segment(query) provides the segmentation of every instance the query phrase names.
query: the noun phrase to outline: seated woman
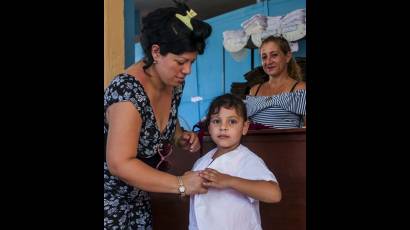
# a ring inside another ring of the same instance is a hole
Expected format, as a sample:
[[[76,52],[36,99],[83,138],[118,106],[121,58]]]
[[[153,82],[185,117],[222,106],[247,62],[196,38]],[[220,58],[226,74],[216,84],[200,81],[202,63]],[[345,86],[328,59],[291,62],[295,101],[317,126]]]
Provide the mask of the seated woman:
[[[306,84],[302,80],[302,76],[300,68],[292,56],[291,50],[288,41],[282,37],[277,37],[271,36],[264,39],[260,47],[260,53],[264,72],[270,76],[267,81],[252,87],[250,91],[250,95],[246,96],[246,102],[249,118],[252,122],[257,123],[274,128],[297,128],[306,126]]]

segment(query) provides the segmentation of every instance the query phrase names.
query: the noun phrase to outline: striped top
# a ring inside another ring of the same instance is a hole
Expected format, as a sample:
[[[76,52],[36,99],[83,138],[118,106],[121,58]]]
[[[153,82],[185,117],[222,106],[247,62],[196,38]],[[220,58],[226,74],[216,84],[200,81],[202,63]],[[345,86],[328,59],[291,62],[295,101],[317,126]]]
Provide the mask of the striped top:
[[[299,128],[303,126],[303,118],[306,114],[306,89],[301,89],[291,92],[287,93],[283,93],[271,96],[246,96],[245,102],[247,109],[247,115],[251,121],[275,128]]]

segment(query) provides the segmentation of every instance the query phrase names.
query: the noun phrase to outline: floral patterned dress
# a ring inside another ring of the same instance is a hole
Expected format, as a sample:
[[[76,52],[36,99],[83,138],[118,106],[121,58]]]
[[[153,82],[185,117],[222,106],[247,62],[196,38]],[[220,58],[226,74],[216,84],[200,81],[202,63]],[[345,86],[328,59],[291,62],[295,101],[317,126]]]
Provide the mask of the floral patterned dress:
[[[154,168],[160,160],[158,152],[161,147],[162,143],[169,142],[174,134],[177,121],[177,109],[181,99],[183,85],[174,88],[172,101],[168,123],[162,134],[158,128],[152,107],[141,83],[131,75],[125,74],[120,74],[114,78],[104,93],[104,135],[106,136],[109,129],[106,118],[106,111],[109,106],[115,103],[127,101],[132,103],[139,112],[142,120],[141,128],[137,152],[137,158],[143,161]],[[117,177],[110,174],[108,170],[106,161],[104,159],[104,229],[152,229],[152,216],[150,199],[148,193],[135,187],[129,185],[122,181]]]

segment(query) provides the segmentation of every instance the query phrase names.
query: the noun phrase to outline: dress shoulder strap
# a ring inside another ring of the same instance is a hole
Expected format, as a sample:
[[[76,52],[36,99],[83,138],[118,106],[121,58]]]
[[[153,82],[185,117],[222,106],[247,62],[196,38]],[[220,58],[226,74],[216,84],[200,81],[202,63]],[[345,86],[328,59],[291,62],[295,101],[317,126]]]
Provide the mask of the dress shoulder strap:
[[[290,91],[291,92],[293,92],[296,86],[299,82],[298,80],[293,86]]]
[[[257,89],[257,91],[256,91],[254,96],[257,96],[257,94],[259,90],[263,83],[260,83]]]

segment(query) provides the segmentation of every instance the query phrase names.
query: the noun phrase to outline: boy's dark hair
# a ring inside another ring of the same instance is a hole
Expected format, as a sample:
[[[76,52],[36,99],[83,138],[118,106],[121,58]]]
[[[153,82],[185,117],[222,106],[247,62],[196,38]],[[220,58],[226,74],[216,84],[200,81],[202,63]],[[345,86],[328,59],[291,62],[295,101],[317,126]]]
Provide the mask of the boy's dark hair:
[[[238,115],[242,117],[246,122],[247,120],[247,112],[245,103],[238,97],[232,94],[228,93],[214,98],[210,105],[206,118],[206,126],[207,128],[210,122],[211,115],[219,113],[220,108],[222,107],[228,109],[235,109]]]
[[[190,20],[193,30],[192,30],[179,19],[176,16],[176,14],[186,15],[190,8],[184,3],[173,0],[177,7],[172,7],[160,8],[151,12],[142,19],[142,26],[140,42],[145,55],[143,60],[145,64],[143,68],[145,69],[152,65],[154,60],[151,54],[151,47],[155,44],[160,46],[160,54],[165,55],[170,52],[177,55],[186,52],[192,52],[196,51],[200,54],[203,54],[205,47],[205,39],[211,35],[212,28],[209,24],[200,20],[193,18]]]

